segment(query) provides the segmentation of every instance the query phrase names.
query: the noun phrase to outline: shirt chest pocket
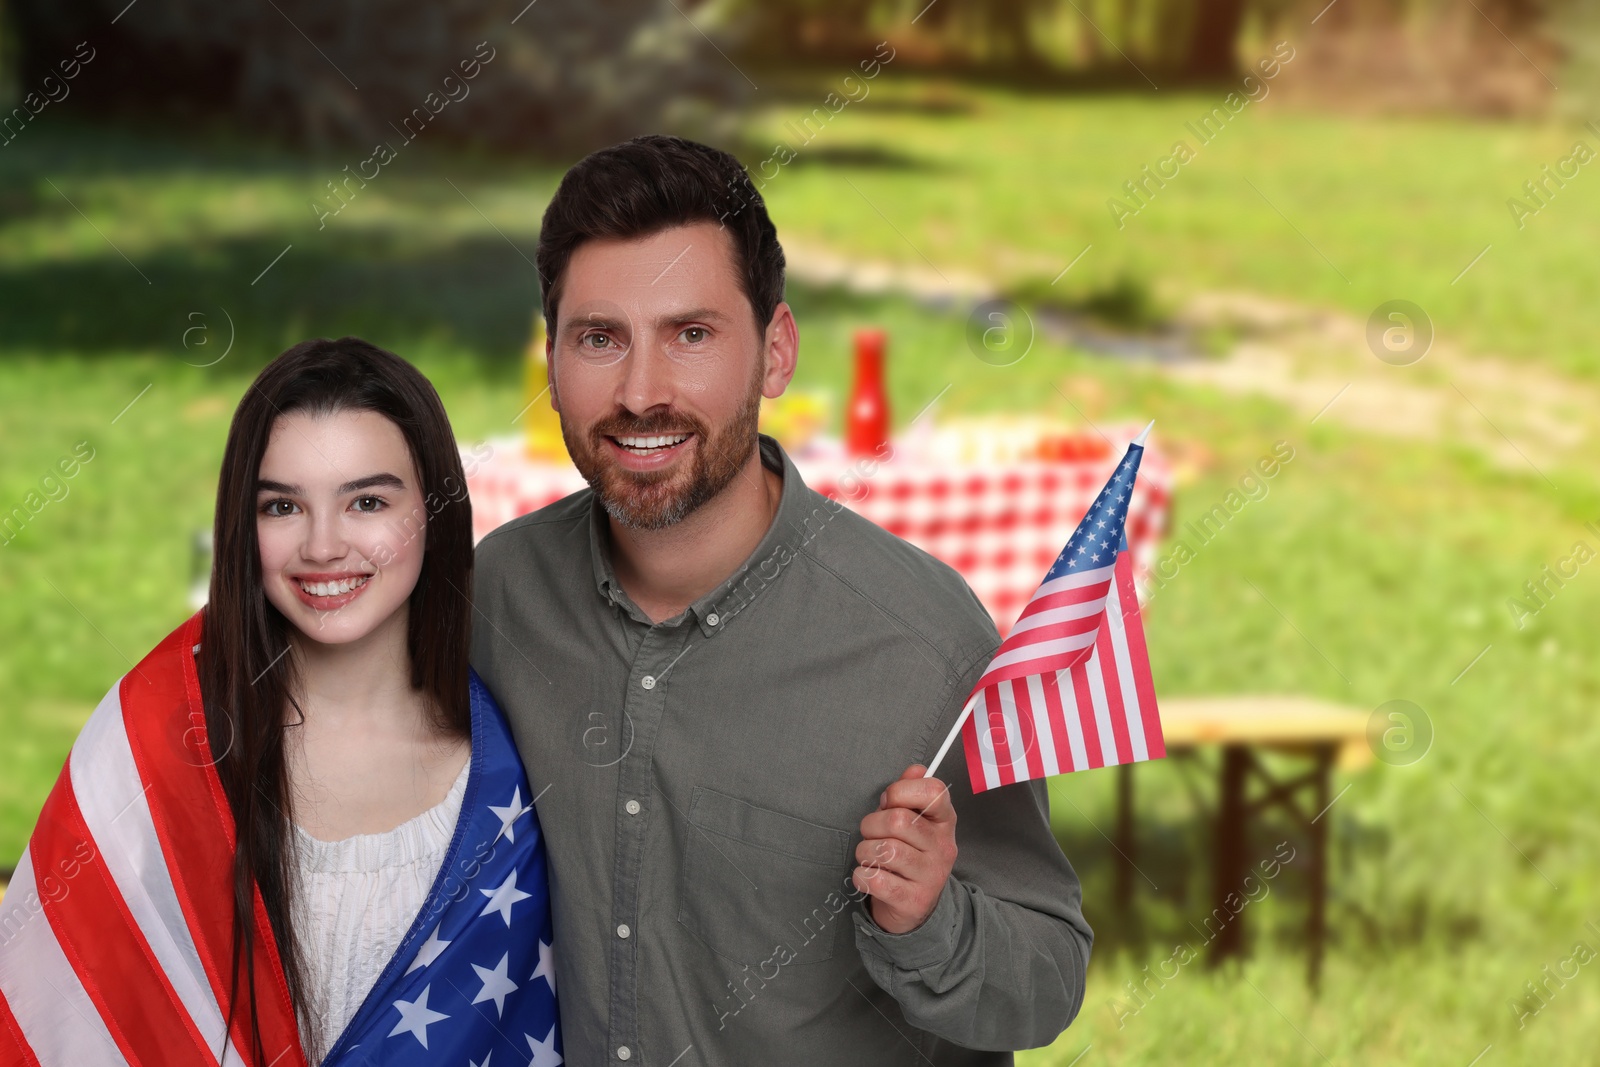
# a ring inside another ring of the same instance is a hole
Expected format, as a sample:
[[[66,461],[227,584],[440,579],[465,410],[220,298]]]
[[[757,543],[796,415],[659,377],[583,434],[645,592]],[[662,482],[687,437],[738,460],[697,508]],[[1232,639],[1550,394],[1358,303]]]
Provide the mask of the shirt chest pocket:
[[[799,819],[702,787],[694,788],[688,812],[688,837],[681,877],[678,921],[718,954],[735,963],[756,966],[768,960],[780,965],[815,963],[831,959],[840,929],[849,925],[850,833]]]

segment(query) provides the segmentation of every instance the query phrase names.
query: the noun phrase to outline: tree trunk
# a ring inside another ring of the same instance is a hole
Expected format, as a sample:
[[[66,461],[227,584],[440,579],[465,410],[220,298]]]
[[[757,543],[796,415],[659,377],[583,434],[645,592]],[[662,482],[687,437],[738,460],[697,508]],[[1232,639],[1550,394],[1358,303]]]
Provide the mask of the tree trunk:
[[[1187,72],[1197,78],[1224,78],[1236,74],[1235,44],[1244,19],[1246,0],[1201,0],[1198,7],[1189,49]]]

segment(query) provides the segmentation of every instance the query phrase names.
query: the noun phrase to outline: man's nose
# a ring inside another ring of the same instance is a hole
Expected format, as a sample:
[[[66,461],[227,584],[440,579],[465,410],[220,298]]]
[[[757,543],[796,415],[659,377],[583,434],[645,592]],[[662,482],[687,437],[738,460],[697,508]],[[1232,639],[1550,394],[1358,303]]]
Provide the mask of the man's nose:
[[[658,345],[636,344],[623,362],[624,370],[618,399],[621,405],[634,414],[643,414],[653,408],[670,404],[675,392],[674,374],[675,366]]]

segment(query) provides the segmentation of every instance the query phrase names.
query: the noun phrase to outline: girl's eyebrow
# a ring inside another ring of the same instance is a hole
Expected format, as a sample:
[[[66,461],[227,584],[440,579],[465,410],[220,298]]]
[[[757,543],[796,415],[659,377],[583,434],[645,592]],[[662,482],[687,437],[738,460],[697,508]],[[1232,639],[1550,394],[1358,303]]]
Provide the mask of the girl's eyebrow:
[[[401,479],[390,473],[385,472],[367,476],[343,483],[335,492],[339,495],[375,487],[381,487],[404,490],[406,486]],[[257,492],[270,492],[293,496],[303,495],[304,491],[300,486],[282,483],[261,478],[257,484]]]

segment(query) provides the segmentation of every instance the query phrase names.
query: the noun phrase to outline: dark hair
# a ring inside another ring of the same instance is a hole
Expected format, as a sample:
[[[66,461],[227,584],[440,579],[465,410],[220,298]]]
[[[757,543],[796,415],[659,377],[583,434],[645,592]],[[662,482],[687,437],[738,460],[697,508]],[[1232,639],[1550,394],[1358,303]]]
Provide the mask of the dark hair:
[[[461,460],[443,404],[429,381],[404,359],[357,338],[307,340],[287,350],[263,370],[240,401],[231,424],[220,472],[214,526],[214,559],[208,605],[204,611],[198,670],[207,726],[217,770],[235,820],[233,976],[228,1016],[230,1027],[239,1001],[241,962],[248,979],[249,1024],[259,1063],[266,1061],[258,1022],[255,983],[254,893],[259,888],[294,1003],[301,1004],[305,981],[290,919],[292,807],[284,740],[286,710],[300,711],[292,656],[284,655],[293,626],[265,597],[257,534],[256,483],[275,420],[290,413],[328,414],[347,410],[376,412],[392,420],[406,439],[424,493],[426,544],[420,575],[409,599],[408,642],[412,688],[425,693],[433,707],[436,728],[447,734],[470,735],[468,656],[473,555],[470,507]]]
[[[544,214],[536,254],[547,335],[555,337],[557,310],[565,270],[573,252],[585,241],[598,238],[630,239],[650,236],[668,227],[706,221],[719,222],[731,236],[743,291],[751,304],[758,334],[764,331],[784,294],[785,258],[762,198],[742,164],[733,155],[700,143],[669,135],[644,135],[590,154],[566,172]]]

